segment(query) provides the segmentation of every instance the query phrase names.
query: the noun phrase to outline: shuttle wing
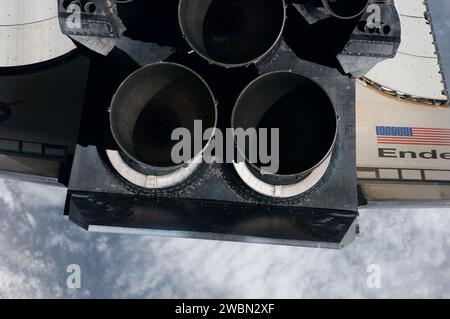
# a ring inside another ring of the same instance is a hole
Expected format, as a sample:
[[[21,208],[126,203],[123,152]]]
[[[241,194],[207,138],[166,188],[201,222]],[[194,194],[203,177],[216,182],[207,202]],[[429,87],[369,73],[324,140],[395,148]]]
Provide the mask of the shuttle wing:
[[[448,98],[440,63],[438,49],[433,33],[432,21],[426,3],[421,0],[395,0],[400,15],[402,27],[402,42],[396,57],[380,63],[357,83],[357,161],[359,182],[368,200],[392,200],[429,201],[450,199],[450,110],[448,106]]]
[[[400,15],[402,28],[402,41],[397,56],[393,59],[388,59],[374,67],[366,76],[366,80],[389,91],[393,91],[400,96],[408,96],[414,98],[421,99],[436,100],[436,104],[447,100],[446,92],[441,70],[438,52],[432,29],[432,21],[426,5],[422,0],[396,0],[396,4]]]

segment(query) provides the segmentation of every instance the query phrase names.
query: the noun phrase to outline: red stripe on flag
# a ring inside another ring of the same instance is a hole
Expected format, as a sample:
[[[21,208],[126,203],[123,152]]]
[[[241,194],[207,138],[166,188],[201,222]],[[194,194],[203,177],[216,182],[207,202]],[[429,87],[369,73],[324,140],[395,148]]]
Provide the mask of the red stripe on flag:
[[[406,142],[381,142],[378,144],[393,145],[410,145],[427,146],[450,146],[450,142],[449,144],[428,143],[424,143]]]
[[[450,129],[446,128],[422,128],[414,127],[411,129],[415,130],[419,130],[432,131],[449,131],[450,133]]]
[[[380,137],[377,139],[382,140],[387,140],[412,141],[429,141],[450,142],[450,139],[446,138],[416,138],[414,137],[410,138],[392,137]]]

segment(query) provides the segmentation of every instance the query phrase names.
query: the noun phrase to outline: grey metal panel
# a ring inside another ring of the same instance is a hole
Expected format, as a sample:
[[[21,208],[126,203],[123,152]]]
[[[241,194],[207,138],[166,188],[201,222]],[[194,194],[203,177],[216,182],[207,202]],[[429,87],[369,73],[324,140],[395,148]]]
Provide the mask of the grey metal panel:
[[[299,208],[288,211],[281,208],[271,207],[266,208],[250,205],[243,206],[238,204],[184,200],[171,200],[163,199],[157,200],[145,198],[137,200],[133,197],[100,194],[72,193],[69,198],[70,219],[79,225],[93,231],[109,231],[128,234],[140,234],[228,241],[239,241],[265,244],[288,245],[324,248],[341,248],[354,239],[357,213],[349,214],[317,210],[312,211]]]
[[[54,59],[64,55],[77,48],[67,36],[63,35],[59,27],[57,4],[54,0],[2,0],[0,14],[0,43],[2,43],[0,50],[0,67],[14,67],[39,63]]]
[[[64,185],[60,184],[57,178],[52,177],[35,175],[13,172],[0,170],[0,178],[2,178],[12,180],[32,183],[39,184],[45,186],[55,186],[60,187],[66,189]]]
[[[55,161],[51,161],[35,158],[29,158],[11,155],[6,155],[0,154],[0,172],[7,172],[22,173],[20,174],[48,177],[55,179],[57,179],[59,173],[60,163]]]
[[[73,56],[66,60],[61,61],[53,65],[38,67],[34,69],[20,71],[0,72],[0,102],[4,116],[0,118],[0,139],[7,139],[65,146],[72,152],[77,139],[79,122],[84,99],[85,88],[89,66],[89,61],[83,56]]]

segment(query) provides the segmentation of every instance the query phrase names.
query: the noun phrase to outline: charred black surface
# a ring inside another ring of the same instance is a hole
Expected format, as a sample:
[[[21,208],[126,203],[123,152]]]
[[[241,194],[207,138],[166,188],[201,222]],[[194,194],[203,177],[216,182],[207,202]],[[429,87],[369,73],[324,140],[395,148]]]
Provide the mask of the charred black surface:
[[[153,42],[163,46],[183,47],[187,47],[183,39],[182,34],[178,26],[178,15],[177,17],[178,0],[151,1],[145,0],[134,0],[131,2],[117,5],[120,18],[127,29],[124,34],[124,36],[134,40],[145,42]]]
[[[80,127],[79,144],[84,145],[97,145],[102,148],[117,148],[116,144],[112,136],[109,123],[109,118],[108,107],[110,106],[112,97],[119,86],[130,74],[141,67],[124,52],[119,49],[115,48],[106,58],[98,54],[89,52],[84,48],[83,53],[90,58],[91,61],[85,99]]]
[[[286,24],[284,35],[284,39],[289,46],[296,54],[299,58],[331,67],[340,69],[340,64],[336,57],[342,51],[349,40],[353,31],[358,23],[359,19],[344,20],[332,17],[319,21],[314,24],[309,24],[300,13],[292,6],[288,6],[287,13],[288,17]]]
[[[218,112],[218,120],[217,127],[223,131],[231,127],[231,115],[236,101],[242,91],[249,83],[258,77],[258,72],[254,66],[235,68],[224,68],[210,64],[205,60],[194,54],[178,53],[169,57],[167,61],[181,64],[190,68],[200,75],[209,85],[215,96],[218,102],[217,106]],[[225,151],[225,156],[227,156]]]

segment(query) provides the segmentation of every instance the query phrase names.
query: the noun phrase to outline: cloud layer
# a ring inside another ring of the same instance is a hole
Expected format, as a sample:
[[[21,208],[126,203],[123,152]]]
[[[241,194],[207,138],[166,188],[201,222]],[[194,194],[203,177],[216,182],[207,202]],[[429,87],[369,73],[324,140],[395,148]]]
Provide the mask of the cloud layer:
[[[170,239],[139,236],[88,233],[74,226],[62,216],[65,192],[61,189],[0,180],[0,206],[4,216],[0,224],[0,297],[40,298],[61,297],[90,297],[215,298],[292,298],[309,297],[313,298],[372,297],[450,297],[450,237],[447,232],[450,227],[450,209],[434,210],[366,210],[361,213],[361,238],[344,250],[337,251],[178,239]],[[81,268],[82,288],[75,291],[66,287],[66,266],[77,263]],[[371,263],[381,266],[382,289],[372,290],[366,286],[367,268]]]

